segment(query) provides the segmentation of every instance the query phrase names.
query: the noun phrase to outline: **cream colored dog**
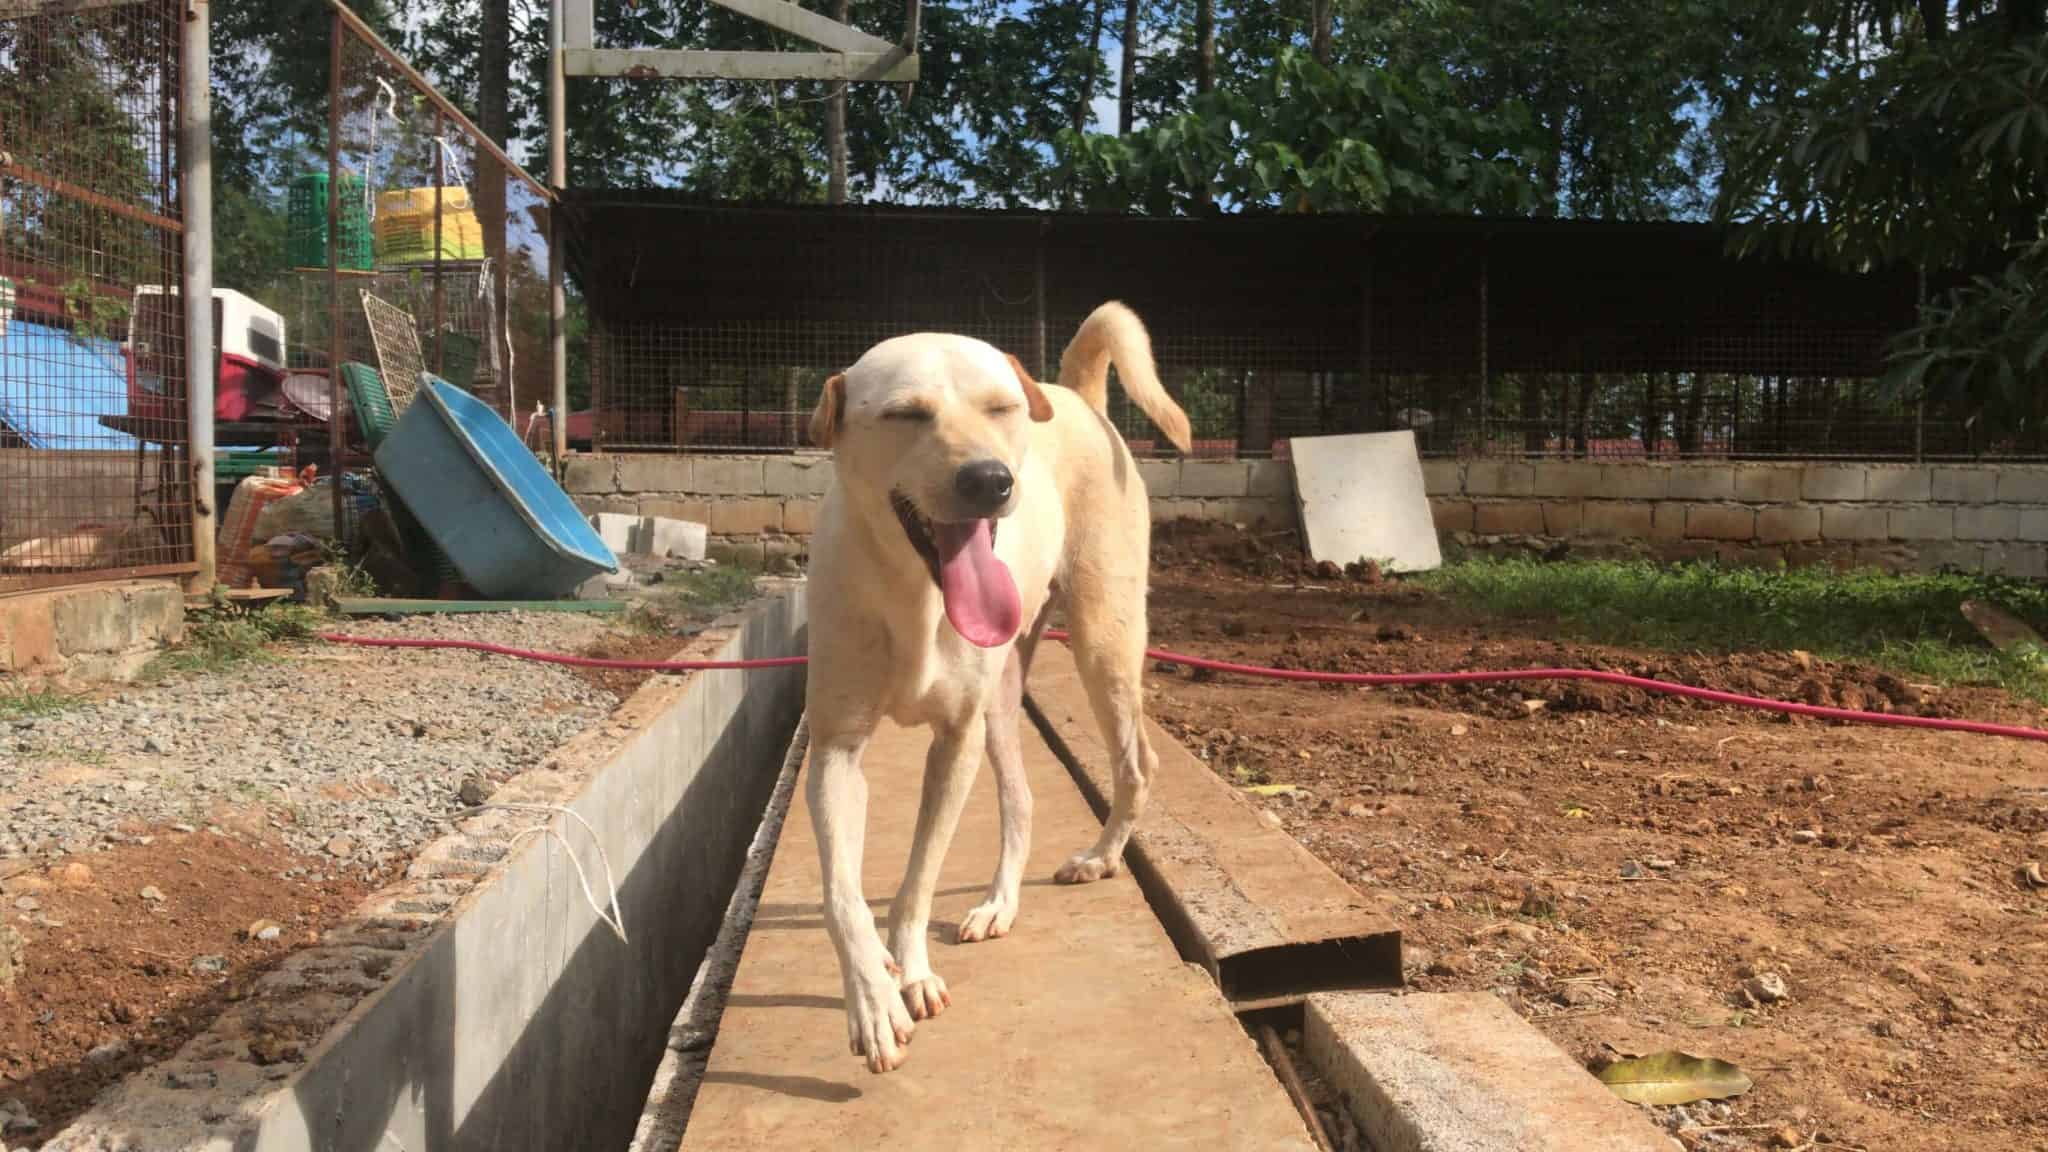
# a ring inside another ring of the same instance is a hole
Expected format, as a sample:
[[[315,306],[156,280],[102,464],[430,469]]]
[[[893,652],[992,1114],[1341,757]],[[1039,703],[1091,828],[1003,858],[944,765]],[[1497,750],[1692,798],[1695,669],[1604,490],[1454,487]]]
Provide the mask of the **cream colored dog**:
[[[812,441],[834,451],[836,472],[812,541],[808,706],[811,744],[807,797],[818,840],[825,897],[824,919],[842,972],[851,1046],[877,1074],[899,1066],[917,1020],[939,1014],[951,1001],[927,954],[927,926],[936,879],[984,751],[995,766],[1002,829],[999,865],[983,899],[959,926],[963,943],[1003,936],[1014,922],[1030,835],[1031,801],[1020,758],[1019,725],[1024,678],[1055,592],[1067,610],[1078,667],[1115,762],[1113,811],[1096,842],[1057,870],[1057,881],[1082,884],[1117,872],[1156,762],[1141,717],[1149,527],[1148,495],[1125,445],[1106,416],[1108,367],[1114,362],[1126,392],[1183,452],[1189,447],[1189,420],[1158,383],[1146,330],[1129,308],[1110,302],[1089,315],[1062,356],[1059,388],[1035,383],[1015,359],[974,338],[926,333],[885,340],[828,385],[812,419]],[[860,887],[867,795],[859,759],[883,717],[933,730],[908,868],[891,908],[885,947]]]

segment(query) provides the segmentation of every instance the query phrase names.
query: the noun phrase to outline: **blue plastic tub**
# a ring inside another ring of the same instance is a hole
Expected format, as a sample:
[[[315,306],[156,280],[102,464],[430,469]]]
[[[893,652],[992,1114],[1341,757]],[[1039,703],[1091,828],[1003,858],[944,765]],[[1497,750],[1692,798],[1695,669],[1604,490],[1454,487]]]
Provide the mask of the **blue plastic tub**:
[[[618,570],[616,558],[577,508],[505,422],[485,404],[444,381],[432,377],[374,454],[381,474],[471,586],[491,599],[547,599],[567,594],[594,575]]]

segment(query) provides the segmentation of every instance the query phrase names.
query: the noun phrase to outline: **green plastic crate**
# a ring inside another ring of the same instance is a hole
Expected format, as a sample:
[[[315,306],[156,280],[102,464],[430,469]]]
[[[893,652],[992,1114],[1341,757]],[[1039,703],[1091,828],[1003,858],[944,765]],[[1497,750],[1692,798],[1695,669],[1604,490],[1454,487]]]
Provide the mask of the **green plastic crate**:
[[[321,171],[297,175],[289,187],[287,260],[292,267],[321,268],[327,267],[328,175]],[[344,173],[340,186],[339,209],[340,245],[337,264],[343,269],[370,270],[374,264],[372,233],[360,179]]]
[[[359,362],[347,362],[342,365],[342,378],[367,446],[373,452],[380,446],[396,418],[388,391],[376,370]]]

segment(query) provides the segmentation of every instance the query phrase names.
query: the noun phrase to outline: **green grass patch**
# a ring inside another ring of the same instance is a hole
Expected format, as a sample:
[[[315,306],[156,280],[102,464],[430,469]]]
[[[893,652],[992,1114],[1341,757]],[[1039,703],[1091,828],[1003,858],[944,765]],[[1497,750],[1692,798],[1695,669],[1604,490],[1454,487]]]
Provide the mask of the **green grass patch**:
[[[653,595],[633,606],[625,618],[624,625],[628,630],[650,635],[673,635],[684,625],[718,616],[749,601],[755,594],[756,572],[744,565],[721,564],[717,566],[668,573]]]
[[[1717,652],[1803,650],[1828,659],[1862,661],[1921,679],[1950,683],[1993,683],[2034,701],[2048,701],[2048,666],[2035,652],[2000,653],[1985,643],[1960,612],[1966,599],[1992,602],[2039,629],[2048,627],[2048,587],[1998,578],[1963,574],[1889,574],[1871,570],[1839,573],[1823,568],[1772,570],[1703,564],[1668,566],[1645,561],[1564,561],[1465,559],[1417,578],[1418,583],[1469,609],[1508,619],[1544,621],[1572,638],[1636,647]]]
[[[308,639],[317,632],[322,619],[318,612],[304,605],[284,603],[249,610],[225,604],[188,616],[184,642],[157,655],[143,670],[143,679],[160,679],[173,674],[190,674],[225,671],[243,664],[274,659],[273,645]]]
[[[757,573],[745,566],[734,564],[722,564],[717,566],[689,570],[669,575],[663,582],[664,597],[681,610],[698,614],[719,614],[741,605],[753,597]]]
[[[0,720],[28,719],[56,714],[74,705],[77,701],[70,695],[45,687],[29,688],[0,685]]]

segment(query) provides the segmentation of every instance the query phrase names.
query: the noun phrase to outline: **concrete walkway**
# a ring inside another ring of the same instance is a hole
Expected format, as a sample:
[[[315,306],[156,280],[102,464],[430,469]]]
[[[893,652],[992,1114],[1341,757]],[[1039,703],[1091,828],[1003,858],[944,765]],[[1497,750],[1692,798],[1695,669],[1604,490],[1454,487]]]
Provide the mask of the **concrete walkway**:
[[[1080,888],[1055,887],[1049,877],[1067,855],[1090,842],[1099,827],[1064,768],[1027,723],[1023,753],[1036,801],[1034,846],[1017,925],[1006,939],[960,947],[952,941],[958,919],[978,898],[994,866],[998,843],[994,787],[984,767],[946,864],[934,910],[933,966],[948,982],[954,1004],[943,1016],[919,1023],[906,1066],[886,1076],[870,1076],[848,1051],[840,979],[820,918],[820,880],[813,833],[801,793],[790,811],[682,1146],[686,1150],[884,1148],[895,1150],[1168,1148],[1309,1150],[1313,1147],[1297,1114],[1206,974],[1182,961],[1128,875]],[[882,920],[907,856],[929,735],[887,727],[875,737],[864,763],[871,787],[864,888]]]

